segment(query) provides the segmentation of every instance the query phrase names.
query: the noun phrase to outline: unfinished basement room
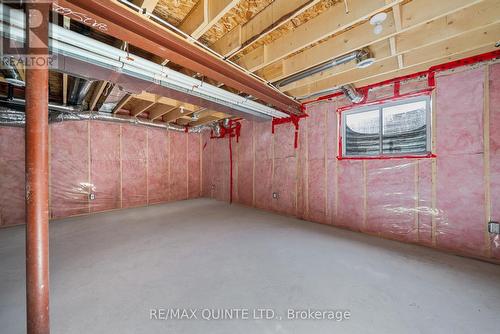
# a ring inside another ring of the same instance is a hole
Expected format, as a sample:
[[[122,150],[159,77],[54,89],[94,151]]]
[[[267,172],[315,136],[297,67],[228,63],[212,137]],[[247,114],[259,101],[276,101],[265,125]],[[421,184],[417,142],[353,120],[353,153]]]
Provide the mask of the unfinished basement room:
[[[0,0],[0,334],[164,334],[274,334],[440,334],[499,333],[500,297],[500,0]]]

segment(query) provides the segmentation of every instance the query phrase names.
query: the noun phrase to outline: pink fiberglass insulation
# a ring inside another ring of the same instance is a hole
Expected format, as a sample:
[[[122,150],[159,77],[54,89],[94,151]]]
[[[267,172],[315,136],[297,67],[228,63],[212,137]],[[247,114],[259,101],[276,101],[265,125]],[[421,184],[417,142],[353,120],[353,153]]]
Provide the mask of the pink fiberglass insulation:
[[[147,144],[147,133],[145,128],[132,125],[122,125],[122,143],[121,147],[122,157],[122,206],[125,208],[129,207],[142,206],[147,204]]]
[[[405,241],[413,242],[417,241],[418,229],[418,222],[416,219],[417,193],[417,185],[415,182],[417,160],[409,161],[405,162],[397,160],[380,160],[376,161],[367,161],[366,166],[366,184],[367,204],[365,231]]]
[[[295,156],[294,139],[295,127],[291,123],[275,126],[275,133],[273,137],[274,141],[274,153],[273,176],[272,192],[276,193],[277,197],[272,199],[272,209],[283,214],[292,215],[296,214],[296,185],[297,161]]]
[[[295,157],[296,151],[294,147],[294,138],[295,128],[292,123],[286,123],[284,124],[275,126],[275,132],[273,136],[274,140],[274,158],[279,159]]]
[[[214,162],[212,155],[212,151],[215,141],[210,140],[210,133],[205,131],[202,135],[202,196],[204,197],[211,198],[212,196],[213,170],[212,166]]]
[[[120,155],[120,125],[96,121],[90,123],[90,144],[91,166],[91,173],[90,182],[94,188],[95,199],[90,202],[92,212],[116,209],[121,207],[121,198],[120,194],[121,190]]]
[[[161,129],[147,128],[148,142],[148,161],[147,166],[148,170],[147,174],[148,180],[148,184],[147,188],[148,192],[148,200],[149,204],[161,203],[169,200],[169,155],[168,134],[169,133]]]
[[[315,222],[324,223],[326,220],[326,172],[325,159],[312,159],[308,161],[308,176],[307,180],[308,192],[308,200],[307,219]]]
[[[274,160],[273,192],[277,193],[277,198],[272,198],[272,210],[278,212],[288,215],[292,215],[296,214],[296,157],[290,157],[288,158],[282,158]]]
[[[300,122],[299,134],[298,138],[297,159],[297,194],[297,217],[305,219],[307,206],[307,187],[308,189],[307,180],[307,153],[308,149],[307,140],[307,125],[308,117]]]
[[[0,226],[6,226],[22,224],[25,220],[25,202],[24,197],[25,193],[25,164],[24,141],[24,128],[16,127],[0,127]]]
[[[266,160],[256,160],[255,165],[255,206],[262,209],[271,210],[272,208],[272,168],[273,162],[270,158]]]
[[[367,101],[369,102],[382,99],[389,98],[393,95],[394,91],[394,86],[395,85],[391,84],[389,85],[383,86],[369,91]]]
[[[238,161],[251,161],[254,159],[253,146],[253,136],[254,122],[250,121],[243,120],[241,123],[241,127],[240,136],[237,144],[236,145],[238,148]]]
[[[201,169],[200,164],[200,134],[172,133],[162,129],[100,121],[71,121],[50,124],[50,218],[57,218],[115,209],[166,202],[170,200],[170,189],[176,190],[172,199],[187,199],[188,182],[191,198],[200,196]],[[9,226],[25,223],[24,174],[24,127],[0,127],[0,226]],[[172,157],[169,150],[169,135],[175,138],[176,152]],[[170,172],[169,166],[174,166],[174,175]],[[169,183],[174,177],[179,179]]]
[[[271,130],[271,122],[254,122],[255,130],[254,134],[255,146],[255,206],[262,209],[271,210],[272,208],[272,189],[273,167],[273,138]]]
[[[328,104],[320,104],[313,107],[305,124],[307,127],[307,162],[306,166],[307,170],[307,203],[306,218],[315,222],[326,223],[326,192],[327,176],[326,155],[327,113],[329,108]]]
[[[179,132],[169,132],[170,150],[171,157],[170,170],[170,200],[174,201],[187,199],[188,193],[188,187],[187,183],[188,177],[187,153],[188,145],[187,135]]]
[[[472,70],[458,73],[437,78],[436,99],[437,115],[437,147],[436,152],[439,156],[450,155],[479,154],[483,152],[483,106],[484,95],[483,91],[484,77],[484,68]]]
[[[273,148],[272,146],[273,138],[271,130],[273,129],[270,122],[254,122],[255,133],[258,134],[254,137],[255,143],[255,160],[262,161],[268,160],[272,159],[273,155]]]
[[[436,235],[438,247],[454,250],[458,250],[477,255],[484,255],[485,246],[485,226],[486,228],[484,201],[484,168],[482,155],[474,155],[467,154],[460,156],[447,156],[439,158],[437,164],[437,211],[436,215],[437,226]]]
[[[253,129],[254,123],[250,121],[242,121],[241,135],[237,147],[238,156],[237,161],[237,177],[235,182],[238,190],[237,195],[237,202],[250,206],[253,204],[253,161],[254,157],[253,152]]]
[[[200,134],[187,134],[188,140],[188,198],[196,198],[200,197],[201,190],[200,155]]]
[[[337,202],[337,159],[327,159],[327,176],[326,195],[326,212],[325,223],[332,224],[336,219],[338,203]]]
[[[419,160],[417,165],[418,171],[418,185],[417,196],[418,204],[416,213],[418,216],[418,232],[417,236],[419,242],[428,246],[432,245],[432,224],[433,216],[432,193],[432,161],[428,159],[426,160]]]
[[[500,201],[498,200],[500,197],[500,131],[497,130],[500,129],[500,64],[497,64],[490,66],[489,79],[489,95],[490,125],[490,164],[489,168],[490,172],[491,195],[491,215],[490,219],[494,221],[500,221]],[[492,235],[490,243],[491,251],[493,257],[500,259],[500,235]]]
[[[483,138],[484,74],[485,68],[474,69],[438,78],[436,98],[437,110],[437,146],[436,151],[439,157],[437,161],[437,207],[438,211],[436,231],[437,246],[479,255],[485,255],[485,205]]]
[[[364,187],[365,183],[364,180],[363,161],[345,160],[338,163],[338,179],[337,184],[338,200],[337,215],[334,220],[334,224],[358,231],[364,230]]]
[[[326,119],[326,115],[328,108],[328,104],[321,104],[313,106],[306,123],[307,125],[307,140],[308,154],[307,156],[308,160],[324,159],[325,157]]]
[[[93,187],[89,179],[90,175],[89,162],[89,122],[85,121],[79,122],[66,122],[53,124],[50,128],[50,143],[51,147],[50,154],[50,204],[51,218],[58,218],[75,215],[89,213],[89,194],[94,191]]]
[[[243,141],[238,145],[238,172],[235,176],[239,201],[244,204],[289,215],[294,214],[299,218],[378,235],[388,238],[449,250],[461,254],[486,258],[500,258],[500,236],[487,235],[487,219],[500,221],[500,205],[494,200],[500,196],[500,135],[496,130],[500,125],[500,63],[458,71],[437,77],[434,110],[436,122],[433,126],[436,158],[422,159],[358,160],[338,160],[337,109],[350,105],[344,96],[308,106],[306,111],[309,117],[301,120],[297,149],[292,151],[290,147],[294,137],[294,127],[288,123],[276,125],[273,136],[269,122],[255,122],[252,130],[253,138],[245,131],[245,121],[242,130]],[[215,166],[215,184],[222,184],[229,179],[225,163],[229,159],[219,156],[226,154],[227,141],[211,140],[209,144],[214,153],[203,157]],[[485,158],[484,131],[484,78],[489,70],[490,145],[488,159]],[[400,93],[414,93],[428,88],[428,80],[413,80],[401,83]],[[395,92],[392,84],[370,94],[369,100],[383,98]],[[228,196],[219,194],[215,198],[227,200]],[[272,192],[278,193],[278,199],[272,199]],[[490,188],[490,203],[485,203]],[[491,217],[487,216],[491,206]]]
[[[336,159],[338,153],[337,132],[337,122],[338,122],[336,110],[336,102],[327,104],[326,115],[326,155],[327,159]]]

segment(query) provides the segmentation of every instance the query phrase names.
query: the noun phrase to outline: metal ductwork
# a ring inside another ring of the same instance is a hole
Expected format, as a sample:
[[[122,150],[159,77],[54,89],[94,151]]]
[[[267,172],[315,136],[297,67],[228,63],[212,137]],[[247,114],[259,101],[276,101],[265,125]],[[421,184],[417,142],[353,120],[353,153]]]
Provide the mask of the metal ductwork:
[[[292,83],[326,70],[339,65],[344,64],[351,61],[356,60],[356,66],[359,68],[364,68],[370,66],[375,61],[371,52],[368,48],[364,48],[333,59],[295,74],[283,79],[277,81],[272,84],[279,88],[280,88],[288,85]]]
[[[215,86],[191,77],[136,55],[132,55],[125,51],[106,44],[51,23],[50,27],[49,46],[55,60],[50,69],[75,76],[88,78],[92,80],[105,80],[116,84],[133,93],[143,90],[155,94],[230,114],[259,121],[269,120],[273,118],[287,118],[288,114],[265,105],[237,95]],[[7,16],[2,17],[4,23],[0,25],[0,32],[3,32],[4,38],[24,42],[25,36],[24,25],[25,27],[24,15],[20,10],[10,9]]]
[[[353,103],[359,103],[363,101],[364,97],[352,84],[348,84],[343,86],[330,89],[324,90],[318,92],[303,96],[297,98],[297,100],[302,101],[311,99],[317,97],[341,92]]]
[[[222,133],[221,126],[220,122],[215,122],[212,127],[215,137],[220,137]]]
[[[361,93],[360,94],[352,84],[348,84],[341,87],[342,92],[343,92],[348,99],[353,103],[359,103],[363,101],[364,97]]]
[[[13,57],[9,57],[9,61],[7,63],[6,61],[2,62],[2,66],[0,70],[4,77],[6,82],[14,86],[23,87],[25,86],[25,83],[18,69],[18,68],[13,65],[14,61]]]
[[[92,86],[93,81],[84,79],[79,77],[69,76],[68,79],[68,104],[74,106],[81,106],[84,100],[88,94],[91,86]]]
[[[140,125],[180,132],[186,132],[186,127],[167,123],[159,123],[147,120],[129,116],[99,112],[83,111],[78,110],[76,106],[65,106],[57,104],[49,103],[49,123],[68,121],[73,121],[94,120]],[[11,100],[0,100],[0,126],[4,125],[9,126],[25,126],[26,118],[24,110],[25,106],[25,100],[17,99]],[[187,127],[189,133],[196,133],[212,129],[206,125],[199,125],[201,126]]]
[[[104,101],[99,110],[101,112],[111,113],[115,107],[125,96],[126,95],[130,93],[125,90],[118,85],[114,85],[109,94]]]

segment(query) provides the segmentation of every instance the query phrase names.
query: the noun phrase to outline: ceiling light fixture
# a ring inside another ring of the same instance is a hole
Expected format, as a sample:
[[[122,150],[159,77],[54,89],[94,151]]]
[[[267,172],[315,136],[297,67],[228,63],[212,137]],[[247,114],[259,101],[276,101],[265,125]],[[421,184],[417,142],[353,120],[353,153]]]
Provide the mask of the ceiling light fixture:
[[[388,15],[384,12],[374,15],[370,20],[370,24],[374,26],[374,34],[379,35],[381,32],[382,34],[383,28],[382,23],[386,20],[387,16]]]
[[[356,67],[361,69],[364,68],[368,67],[374,63],[375,62],[375,58],[371,52],[369,48],[363,48],[356,56]]]

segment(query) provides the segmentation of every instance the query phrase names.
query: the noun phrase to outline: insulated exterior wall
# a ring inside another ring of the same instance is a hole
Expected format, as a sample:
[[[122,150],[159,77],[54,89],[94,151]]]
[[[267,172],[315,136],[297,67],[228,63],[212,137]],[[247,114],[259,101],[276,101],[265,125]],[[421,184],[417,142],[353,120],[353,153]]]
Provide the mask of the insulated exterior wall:
[[[200,151],[201,135],[174,132],[149,127],[100,121],[70,121],[50,124],[50,171],[49,184],[50,196],[49,201],[51,218],[60,218],[109,210],[153,204],[198,197],[201,195],[201,180],[202,164]],[[24,190],[24,128],[1,126],[0,134],[0,226],[11,226],[25,223]],[[90,194],[94,195],[96,199],[90,199]]]
[[[122,127],[122,143],[121,147],[122,157],[122,204],[123,208],[130,207],[142,206],[147,204],[147,135],[147,131],[142,128],[127,125]]]
[[[96,195],[95,200],[91,201],[91,211],[95,212],[121,208],[121,185],[120,172],[121,160],[120,144],[121,140],[120,125],[96,121],[90,123],[90,135],[91,176],[90,179],[95,188],[94,191]]]
[[[241,137],[237,147],[237,173],[232,180],[239,186],[233,190],[233,196],[240,203],[320,223],[329,224],[404,242],[416,243],[474,257],[500,259],[500,237],[487,234],[487,220],[500,220],[500,206],[496,200],[500,195],[500,136],[497,130],[500,126],[500,64],[489,64],[470,69],[463,68],[453,73],[445,73],[437,77],[436,86],[432,96],[434,108],[433,141],[435,158],[375,160],[338,160],[338,108],[349,106],[349,102],[343,97],[308,106],[306,111],[309,117],[301,120],[298,138],[298,148],[294,149],[294,126],[290,123],[276,125],[273,135],[271,122],[242,122]],[[212,149],[211,154],[204,154],[204,162],[215,167],[216,185],[229,181],[229,173],[220,167],[229,161],[227,138],[211,140],[205,137],[205,144]],[[427,80],[401,83],[401,93],[409,93],[426,88]],[[389,97],[395,92],[392,84],[369,93],[369,101]],[[205,196],[226,200],[228,196],[203,191]],[[204,174],[203,187],[213,187],[215,183]],[[278,198],[272,198],[273,192],[278,194]]]
[[[160,203],[168,201],[170,193],[169,180],[169,141],[168,132],[164,131],[161,129],[148,128],[148,178],[148,200],[150,204]]]
[[[170,166],[171,169],[170,174],[170,200],[174,201],[187,199],[188,195],[188,165],[187,161],[188,137],[186,134],[177,132],[170,133],[170,150],[173,163]]]
[[[50,141],[51,145],[50,156],[50,198],[51,218],[58,218],[75,215],[89,213],[89,205],[88,196],[92,189],[90,182],[89,163],[89,126],[88,122],[64,122],[55,124],[50,127]]]
[[[0,127],[0,227],[18,224],[25,221],[25,210],[24,189],[25,167],[24,136],[24,129],[15,127]]]
[[[490,71],[488,77],[489,82],[488,83],[489,88],[488,92],[489,96],[489,101],[488,105],[490,118],[489,120],[490,124],[489,128],[490,138],[489,144],[490,162],[489,166],[488,166],[490,178],[490,201],[491,209],[490,218],[491,220],[500,221],[500,135],[500,64],[490,66]],[[500,260],[500,235],[490,236],[490,244],[492,256]]]

